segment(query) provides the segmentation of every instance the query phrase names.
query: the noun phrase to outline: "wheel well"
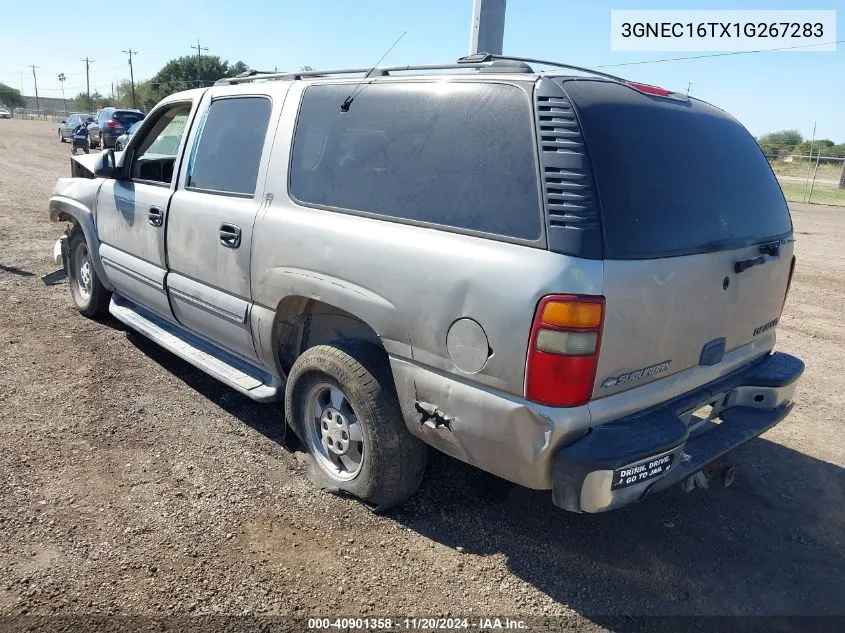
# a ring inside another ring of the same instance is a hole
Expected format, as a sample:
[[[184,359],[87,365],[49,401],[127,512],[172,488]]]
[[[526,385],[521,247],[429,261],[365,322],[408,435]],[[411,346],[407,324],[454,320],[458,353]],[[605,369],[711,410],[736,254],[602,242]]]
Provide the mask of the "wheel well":
[[[368,341],[383,349],[381,340],[375,331],[366,323],[354,315],[333,305],[321,301],[300,296],[293,296],[284,298],[277,308],[273,331],[274,349],[278,350],[279,369],[286,375],[299,355],[311,347],[342,339],[352,339]]]

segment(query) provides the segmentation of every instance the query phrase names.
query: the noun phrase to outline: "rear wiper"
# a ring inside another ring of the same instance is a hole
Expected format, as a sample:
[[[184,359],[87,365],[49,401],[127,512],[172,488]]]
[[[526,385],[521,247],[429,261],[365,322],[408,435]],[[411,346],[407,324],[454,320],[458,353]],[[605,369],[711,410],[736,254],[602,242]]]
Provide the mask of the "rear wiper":
[[[753,244],[753,240],[746,238],[722,238],[724,239],[715,240],[702,245],[697,249],[701,252],[717,252],[717,251],[734,249],[746,246],[749,246]]]
[[[779,259],[780,244],[780,240],[775,241],[759,245],[759,249],[760,255],[754,258],[737,261],[734,267],[736,275],[755,266],[764,264],[772,260]]]

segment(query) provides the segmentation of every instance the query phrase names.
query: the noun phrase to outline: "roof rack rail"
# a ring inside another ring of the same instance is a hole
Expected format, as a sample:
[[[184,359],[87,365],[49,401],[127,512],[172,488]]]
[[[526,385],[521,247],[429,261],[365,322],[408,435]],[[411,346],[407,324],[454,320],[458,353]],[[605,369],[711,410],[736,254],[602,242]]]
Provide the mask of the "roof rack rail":
[[[583,67],[551,61],[520,57],[499,55],[488,53],[478,53],[459,58],[454,64],[431,64],[342,69],[302,71],[265,71],[249,70],[235,77],[223,78],[215,82],[215,85],[231,85],[269,79],[292,80],[339,75],[363,75],[363,79],[375,76],[387,76],[392,73],[415,71],[473,69],[484,72],[510,72],[529,73],[534,72],[530,63],[578,71],[621,82],[627,81],[617,76]]]
[[[501,65],[501,72],[533,72],[531,68],[525,64],[519,65],[505,65],[495,64],[495,59],[478,62],[462,62],[445,64],[410,65],[326,70],[269,72],[250,70],[235,77],[223,78],[215,82],[215,85],[230,85],[268,79],[289,80],[337,75],[349,75],[362,74],[364,79],[374,76],[387,76],[392,73],[411,71],[485,69],[498,71]]]
[[[578,71],[622,82],[627,81],[620,77],[594,70],[589,68],[545,60],[530,58],[511,56],[499,55],[488,53],[477,53],[462,57],[457,60],[459,64],[475,65],[483,63],[490,63],[498,60],[530,63],[541,65],[550,66]]]

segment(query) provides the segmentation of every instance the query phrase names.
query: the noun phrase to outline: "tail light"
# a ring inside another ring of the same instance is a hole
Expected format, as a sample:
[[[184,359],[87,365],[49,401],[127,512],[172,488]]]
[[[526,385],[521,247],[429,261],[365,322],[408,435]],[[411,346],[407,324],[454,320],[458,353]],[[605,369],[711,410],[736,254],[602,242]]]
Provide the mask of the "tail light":
[[[603,297],[597,296],[563,295],[548,295],[539,302],[532,326],[526,363],[525,388],[525,397],[531,401],[550,406],[566,407],[583,405],[590,400],[596,373],[604,315],[605,301]]]
[[[781,314],[788,296],[795,267],[796,258],[793,254],[791,261],[787,284],[782,306]]]
[[[648,94],[665,97],[670,95],[670,91],[663,88],[636,82],[626,81],[625,84],[630,87],[641,92]]]
[[[109,120],[105,122],[106,127],[113,128],[122,128],[121,124],[117,122],[110,120]]]

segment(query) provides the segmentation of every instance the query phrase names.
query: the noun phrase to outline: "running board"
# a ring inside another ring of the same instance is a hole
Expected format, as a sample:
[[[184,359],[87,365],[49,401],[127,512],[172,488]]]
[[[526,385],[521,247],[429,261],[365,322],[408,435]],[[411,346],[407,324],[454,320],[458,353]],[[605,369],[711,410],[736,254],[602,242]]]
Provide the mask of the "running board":
[[[283,391],[279,379],[250,363],[189,332],[180,326],[162,318],[120,296],[113,294],[108,311],[117,319],[174,354],[227,385],[254,400],[261,402],[275,401],[281,398]]]

